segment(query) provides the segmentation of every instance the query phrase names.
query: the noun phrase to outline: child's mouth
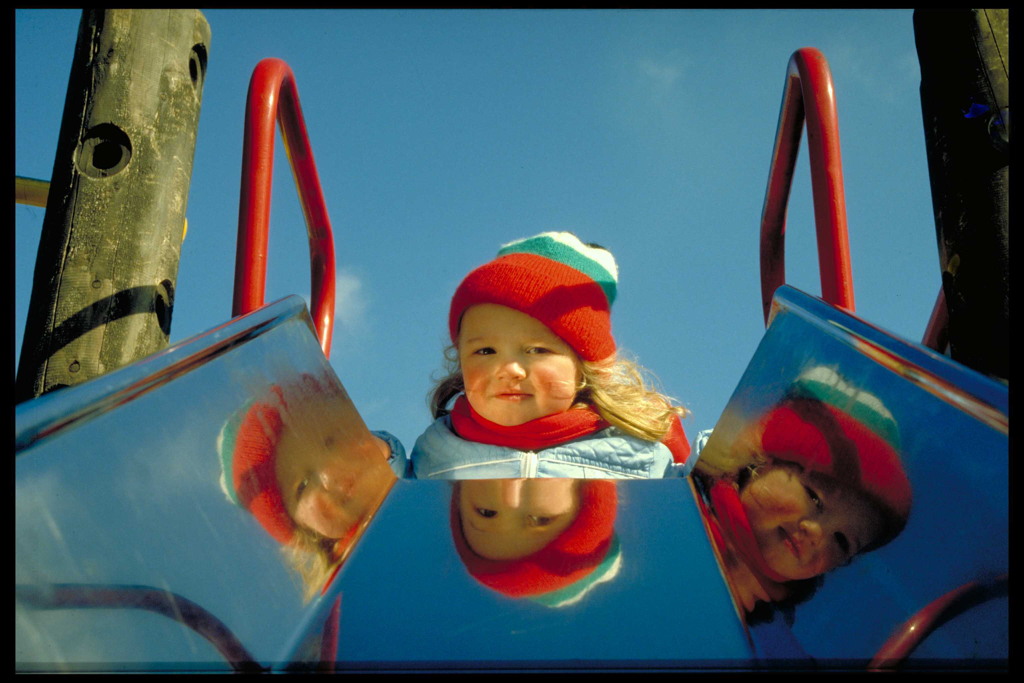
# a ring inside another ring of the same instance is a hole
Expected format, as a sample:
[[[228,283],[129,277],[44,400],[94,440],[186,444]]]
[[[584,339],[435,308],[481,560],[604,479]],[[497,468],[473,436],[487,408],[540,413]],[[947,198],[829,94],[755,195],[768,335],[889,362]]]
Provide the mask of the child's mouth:
[[[516,392],[508,392],[496,395],[498,399],[507,401],[518,402],[530,397],[531,395],[526,393]]]
[[[779,527],[779,534],[782,542],[793,555],[799,560],[801,556],[800,550],[794,539],[781,527]]]

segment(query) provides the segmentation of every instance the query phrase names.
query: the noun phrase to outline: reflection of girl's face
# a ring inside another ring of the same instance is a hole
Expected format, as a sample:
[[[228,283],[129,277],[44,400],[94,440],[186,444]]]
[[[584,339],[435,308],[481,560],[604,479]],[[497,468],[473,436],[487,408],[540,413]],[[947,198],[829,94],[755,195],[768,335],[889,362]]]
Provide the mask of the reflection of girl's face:
[[[881,531],[882,517],[868,501],[855,491],[840,486],[832,479],[787,463],[767,465],[740,491],[740,499],[759,547],[768,565],[789,580],[812,578],[849,561]]]
[[[298,429],[286,427],[279,441],[275,469],[285,508],[295,522],[330,539],[341,539],[350,528],[368,514],[386,490],[393,476],[375,444],[368,438],[362,443],[347,443],[342,434],[338,434],[321,428]]]
[[[465,538],[471,549],[479,556],[494,560],[510,560],[528,556],[544,548],[570,526],[580,512],[580,499],[577,482],[569,479],[545,479],[518,480],[467,480],[460,482],[458,506]]]

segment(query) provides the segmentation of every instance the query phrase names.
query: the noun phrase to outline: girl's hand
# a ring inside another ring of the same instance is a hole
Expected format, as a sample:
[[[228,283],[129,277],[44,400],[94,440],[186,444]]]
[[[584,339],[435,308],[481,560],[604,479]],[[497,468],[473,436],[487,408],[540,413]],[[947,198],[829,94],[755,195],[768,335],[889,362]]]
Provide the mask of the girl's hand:
[[[391,455],[391,449],[388,443],[384,440],[376,436],[371,434],[371,436],[381,453],[385,461],[389,459]]]

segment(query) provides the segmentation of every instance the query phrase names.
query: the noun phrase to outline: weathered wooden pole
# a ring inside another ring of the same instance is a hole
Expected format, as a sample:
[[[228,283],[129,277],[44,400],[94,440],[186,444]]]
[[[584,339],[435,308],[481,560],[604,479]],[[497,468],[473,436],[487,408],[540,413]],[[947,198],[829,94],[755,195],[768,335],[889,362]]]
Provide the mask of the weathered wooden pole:
[[[79,27],[36,264],[15,391],[17,403],[65,386],[79,384],[160,350],[168,344],[175,287],[210,39],[210,26],[198,10],[84,10]]]
[[[921,69],[921,97],[926,144],[944,293],[948,309],[948,336],[952,358],[976,370],[1001,379],[1008,379],[1009,353],[1009,250],[1008,241],[1009,113],[1008,9],[914,11],[914,28]]]

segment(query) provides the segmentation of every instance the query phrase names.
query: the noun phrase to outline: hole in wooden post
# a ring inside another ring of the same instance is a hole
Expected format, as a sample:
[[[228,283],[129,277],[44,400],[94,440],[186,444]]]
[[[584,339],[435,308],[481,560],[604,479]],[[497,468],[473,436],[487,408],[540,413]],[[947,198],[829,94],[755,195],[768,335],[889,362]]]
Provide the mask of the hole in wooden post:
[[[201,44],[195,44],[191,50],[189,60],[189,72],[193,87],[197,93],[201,92],[207,64],[207,55],[205,47]]]
[[[117,174],[128,165],[132,151],[131,143],[127,134],[113,123],[102,123],[90,129],[83,138],[76,155],[76,160],[79,172],[94,178],[103,178]]]
[[[101,170],[106,171],[116,166],[120,161],[122,157],[122,147],[113,141],[101,141],[95,147],[93,151],[93,165]]]

